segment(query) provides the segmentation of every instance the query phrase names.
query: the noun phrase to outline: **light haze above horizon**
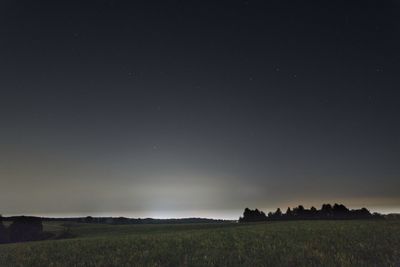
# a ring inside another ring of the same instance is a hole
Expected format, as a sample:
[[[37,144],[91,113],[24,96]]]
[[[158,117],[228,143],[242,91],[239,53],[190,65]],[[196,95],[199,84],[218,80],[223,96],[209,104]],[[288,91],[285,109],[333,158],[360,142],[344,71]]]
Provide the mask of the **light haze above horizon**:
[[[180,217],[237,218],[246,207],[270,211],[299,205],[320,207],[324,203],[342,203],[351,209],[363,207],[382,213],[400,212],[400,49],[400,2],[392,0],[373,1],[259,1],[103,1],[1,1],[0,11],[0,215],[82,216],[91,215],[165,218]]]

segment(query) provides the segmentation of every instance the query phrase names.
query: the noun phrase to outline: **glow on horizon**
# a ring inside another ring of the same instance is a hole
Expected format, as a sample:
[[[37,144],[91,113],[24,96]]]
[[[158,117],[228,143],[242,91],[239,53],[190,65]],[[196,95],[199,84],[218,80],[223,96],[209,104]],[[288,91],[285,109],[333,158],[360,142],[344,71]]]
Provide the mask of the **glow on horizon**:
[[[137,212],[130,212],[126,211],[118,212],[77,212],[55,213],[42,213],[20,214],[3,214],[3,216],[17,216],[22,215],[43,217],[60,218],[87,217],[85,216],[100,217],[115,217],[138,218],[169,219],[196,218],[231,220],[237,220],[243,214],[243,208],[242,210],[238,210],[202,211],[159,211]],[[366,207],[371,213],[376,212],[383,214],[400,213],[400,207],[389,207]],[[258,208],[266,213],[277,210],[275,208]],[[362,207],[354,206],[350,206],[344,205],[350,209],[357,209]],[[284,213],[287,207],[283,206],[280,208]],[[317,205],[315,206],[318,210],[321,207]],[[305,208],[309,208],[313,205],[309,206],[305,206]],[[249,208],[256,208],[258,207],[253,207],[249,206]],[[291,208],[296,207],[292,205]]]

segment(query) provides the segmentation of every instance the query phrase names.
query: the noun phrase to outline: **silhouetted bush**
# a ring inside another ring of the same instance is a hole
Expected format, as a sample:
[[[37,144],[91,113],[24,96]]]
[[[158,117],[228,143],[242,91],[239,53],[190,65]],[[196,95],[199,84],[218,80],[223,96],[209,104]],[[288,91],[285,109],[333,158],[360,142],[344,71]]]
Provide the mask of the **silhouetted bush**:
[[[93,223],[94,221],[93,217],[91,216],[87,216],[84,220],[84,222],[89,223]]]
[[[13,223],[9,226],[8,230],[9,234],[9,242],[19,242],[39,240],[43,238],[42,233],[43,235],[43,228],[41,219],[36,217],[28,217],[22,216],[14,219]]]

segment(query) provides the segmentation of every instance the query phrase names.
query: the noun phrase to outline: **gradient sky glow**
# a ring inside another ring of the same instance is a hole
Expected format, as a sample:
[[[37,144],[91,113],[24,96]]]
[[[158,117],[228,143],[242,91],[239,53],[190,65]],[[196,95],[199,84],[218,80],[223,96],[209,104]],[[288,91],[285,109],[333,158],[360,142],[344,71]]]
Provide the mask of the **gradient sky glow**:
[[[200,217],[237,218],[245,207],[269,210],[302,204],[306,206],[338,202],[354,208],[364,206],[374,211],[400,212],[400,2],[391,0],[361,1],[129,1],[7,1],[0,2],[0,213],[56,216],[103,215],[138,217]]]

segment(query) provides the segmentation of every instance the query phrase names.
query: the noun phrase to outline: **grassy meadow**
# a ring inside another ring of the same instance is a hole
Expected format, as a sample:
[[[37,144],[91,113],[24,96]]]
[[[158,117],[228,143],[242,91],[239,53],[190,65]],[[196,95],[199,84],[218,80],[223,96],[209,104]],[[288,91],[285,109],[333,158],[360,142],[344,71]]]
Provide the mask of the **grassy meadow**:
[[[0,245],[0,266],[400,266],[400,220],[361,220],[359,221],[286,221],[246,224],[229,223],[223,224],[153,225],[109,225],[51,222],[44,222],[45,231],[61,233],[67,228],[74,237],[69,239],[52,240]]]

